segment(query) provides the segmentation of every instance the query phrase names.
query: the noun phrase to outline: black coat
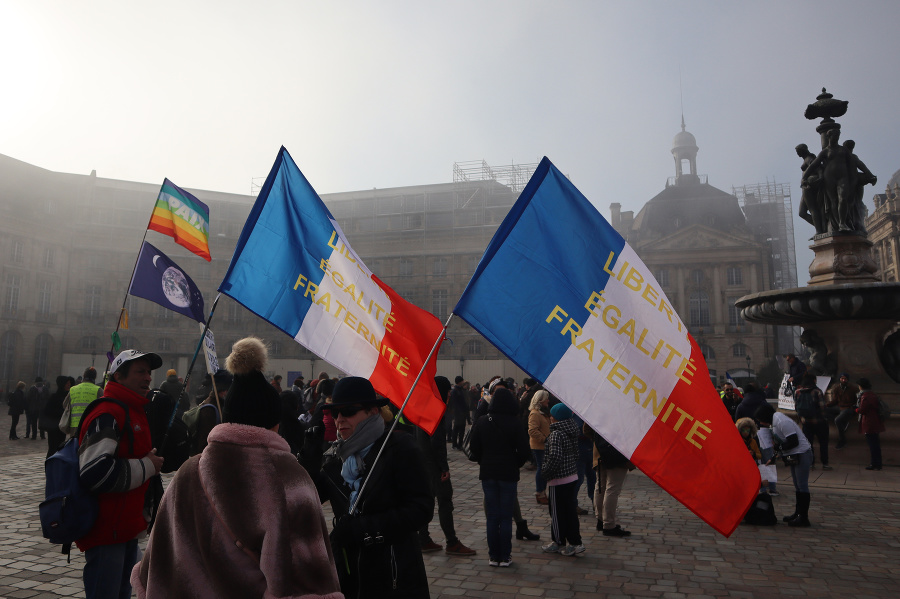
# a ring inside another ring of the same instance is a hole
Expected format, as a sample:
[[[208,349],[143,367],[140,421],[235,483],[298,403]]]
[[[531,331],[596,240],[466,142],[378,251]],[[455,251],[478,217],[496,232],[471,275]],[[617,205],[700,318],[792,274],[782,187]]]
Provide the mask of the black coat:
[[[429,597],[428,581],[418,539],[418,530],[432,519],[434,502],[420,449],[411,435],[396,430],[387,440],[384,450],[373,470],[372,465],[388,431],[374,444],[365,459],[366,471],[371,473],[357,508],[358,516],[346,516],[350,507],[350,490],[341,476],[342,461],[335,455],[325,455],[320,470],[314,466],[316,439],[308,434],[301,462],[312,475],[322,502],[330,501],[335,518],[335,526],[332,532],[332,547],[342,591],[347,598],[416,598]]]
[[[471,455],[470,459],[479,463],[480,467],[479,480],[519,481],[519,468],[528,460],[531,453],[528,436],[518,416],[518,403],[512,395],[508,393],[508,404],[495,393],[487,414],[478,418],[472,429],[470,447]]]
[[[25,412],[26,402],[24,391],[20,389],[17,389],[9,394],[9,406],[8,415],[14,416],[15,415],[20,415]]]

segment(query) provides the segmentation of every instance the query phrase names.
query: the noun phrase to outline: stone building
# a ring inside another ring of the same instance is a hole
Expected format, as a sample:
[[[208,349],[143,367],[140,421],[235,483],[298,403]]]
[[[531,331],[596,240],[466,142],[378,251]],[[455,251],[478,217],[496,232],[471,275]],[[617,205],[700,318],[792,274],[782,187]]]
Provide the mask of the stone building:
[[[869,239],[874,244],[873,249],[874,257],[878,270],[878,275],[883,282],[894,282],[900,280],[900,169],[893,174],[888,183],[884,194],[875,194],[873,199],[875,208],[873,212],[866,217],[865,224]]]
[[[675,162],[675,177],[635,215],[617,203],[611,204],[611,223],[633,248],[651,271],[700,346],[715,382],[723,381],[727,370],[735,377],[748,376],[779,352],[792,351],[793,343],[789,330],[781,347],[774,327],[744,322],[734,304],[740,296],[770,289],[796,285],[796,266],[791,279],[790,261],[785,265],[780,258],[786,250],[793,256],[793,232],[777,231],[775,224],[790,219],[790,200],[782,190],[776,201],[762,201],[759,192],[730,194],[709,184],[706,177],[697,174],[696,159],[699,148],[693,135],[686,131],[682,121],[682,130],[674,138],[672,152]],[[780,250],[773,251],[772,242],[777,238]]]
[[[128,311],[129,329],[119,331],[123,345],[161,354],[165,367],[185,374],[199,339],[198,323],[146,300],[125,296],[136,259],[160,185],[53,172],[0,154],[0,391],[38,376],[52,380],[61,373],[77,377],[88,365],[103,369],[122,307]],[[494,233],[536,165],[492,169],[482,162],[477,168],[456,164],[452,183],[323,195],[323,200],[336,217],[353,246],[372,271],[409,300],[446,321]],[[199,285],[208,313],[254,200],[252,196],[188,189],[210,207],[210,248],[213,260],[209,263],[153,230],[146,238],[171,258]],[[251,333],[263,337],[270,346],[270,370],[290,378],[296,372],[315,377],[321,369],[334,375],[339,373],[290,338],[224,295],[219,302],[211,325],[222,359],[235,340]],[[523,373],[460,319],[453,320],[439,355],[439,372],[451,378],[462,372],[474,381],[486,381],[493,373],[522,379]],[[194,374],[206,373],[201,363]]]

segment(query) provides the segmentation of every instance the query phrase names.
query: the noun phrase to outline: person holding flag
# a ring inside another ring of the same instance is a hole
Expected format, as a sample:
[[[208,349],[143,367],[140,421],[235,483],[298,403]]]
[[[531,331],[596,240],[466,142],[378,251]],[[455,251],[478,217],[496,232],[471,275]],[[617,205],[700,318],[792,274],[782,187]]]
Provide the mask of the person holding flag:
[[[433,516],[434,502],[421,452],[412,436],[399,430],[390,434],[380,410],[388,401],[378,398],[370,381],[361,377],[344,377],[335,386],[331,402],[323,407],[335,416],[339,440],[322,456],[323,429],[319,426],[308,431],[299,461],[313,477],[321,502],[330,501],[335,518],[331,541],[342,592],[348,597],[380,599],[394,597],[429,597],[428,582],[417,533]]]

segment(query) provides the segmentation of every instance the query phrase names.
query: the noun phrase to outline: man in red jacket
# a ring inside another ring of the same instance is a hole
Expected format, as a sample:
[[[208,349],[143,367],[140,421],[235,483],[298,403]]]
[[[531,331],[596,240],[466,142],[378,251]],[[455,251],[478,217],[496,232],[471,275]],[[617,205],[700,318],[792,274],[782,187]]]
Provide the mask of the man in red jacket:
[[[79,440],[79,463],[81,480],[99,499],[99,515],[91,531],[75,543],[85,554],[86,562],[82,575],[87,599],[131,597],[129,577],[138,556],[138,536],[147,530],[144,506],[146,493],[151,478],[159,474],[163,460],[152,446],[149,426],[144,409],[152,380],[151,371],[162,366],[162,359],[154,353],[145,354],[136,350],[127,350],[120,353],[110,365],[111,380],[106,384],[103,397],[114,399],[128,407],[127,411],[115,402],[101,402],[81,424]]]

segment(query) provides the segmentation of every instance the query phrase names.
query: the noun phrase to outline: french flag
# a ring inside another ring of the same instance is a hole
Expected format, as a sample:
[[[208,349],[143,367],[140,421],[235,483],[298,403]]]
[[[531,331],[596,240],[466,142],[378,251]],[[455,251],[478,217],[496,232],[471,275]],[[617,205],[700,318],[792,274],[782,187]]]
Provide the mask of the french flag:
[[[649,270],[622,238],[570,181],[545,157],[493,238],[454,311],[560,399],[656,483],[726,537],[732,533],[755,498],[760,482],[758,470],[712,383],[701,351]],[[522,293],[522,276],[529,278],[528,293]]]
[[[343,372],[369,379],[377,391],[398,406],[402,405],[421,371],[421,376],[402,414],[432,435],[446,408],[434,383],[437,352],[444,333],[443,324],[433,315],[404,300],[366,267],[349,243],[336,221],[283,146],[244,226],[228,270],[219,290],[278,328]]]

